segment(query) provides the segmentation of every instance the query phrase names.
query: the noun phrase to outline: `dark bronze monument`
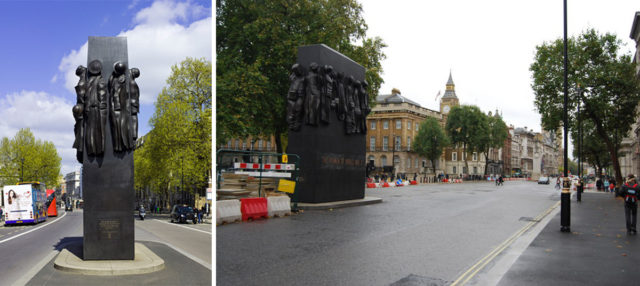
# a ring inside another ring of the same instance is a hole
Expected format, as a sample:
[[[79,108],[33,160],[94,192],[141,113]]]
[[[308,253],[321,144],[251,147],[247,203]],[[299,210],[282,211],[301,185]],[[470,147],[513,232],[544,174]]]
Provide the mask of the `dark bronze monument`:
[[[365,158],[366,116],[370,111],[368,104],[364,67],[324,44],[299,47],[297,61],[291,68],[291,85],[287,97],[288,101],[287,118],[290,130],[287,153],[296,154],[301,157],[300,175],[296,192],[298,201],[308,203],[316,203],[364,198],[364,194],[366,162]]]
[[[134,208],[134,184],[133,151],[137,134],[137,114],[139,110],[139,89],[134,79],[140,76],[138,68],[128,69],[128,58],[126,37],[89,37],[88,56],[88,67],[79,66],[75,73],[80,78],[76,87],[77,103],[72,110],[76,123],[74,127],[75,139],[73,146],[77,151],[78,161],[83,164],[82,179],[84,206],[84,219],[83,260],[134,260],[134,224],[132,212]]]

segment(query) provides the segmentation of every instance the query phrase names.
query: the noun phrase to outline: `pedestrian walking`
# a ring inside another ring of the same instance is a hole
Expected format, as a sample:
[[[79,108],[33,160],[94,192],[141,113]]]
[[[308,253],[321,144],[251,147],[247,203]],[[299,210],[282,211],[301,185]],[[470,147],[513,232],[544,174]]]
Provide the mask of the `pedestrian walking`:
[[[615,180],[610,180],[609,187],[610,192],[614,192],[615,188],[615,184],[616,184]],[[618,196],[617,192],[616,194],[616,198]]]
[[[558,177],[556,182],[555,189],[560,189],[561,187],[561,177]]]
[[[202,224],[201,223],[203,222],[202,217],[203,219],[203,215],[205,211],[205,207],[203,206],[198,213],[198,223]]]
[[[636,234],[637,212],[637,197],[640,189],[633,174],[629,174],[626,182],[622,187],[622,194],[624,198],[625,202],[625,215],[627,231],[628,234]]]
[[[608,179],[604,179],[603,184],[603,191],[605,192],[609,192],[609,181]]]

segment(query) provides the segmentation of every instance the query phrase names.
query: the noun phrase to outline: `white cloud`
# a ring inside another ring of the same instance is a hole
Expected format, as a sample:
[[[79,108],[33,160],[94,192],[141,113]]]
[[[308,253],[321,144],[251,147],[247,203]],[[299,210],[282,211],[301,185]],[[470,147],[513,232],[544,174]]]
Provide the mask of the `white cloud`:
[[[123,31],[114,36],[127,36],[128,53],[130,66],[140,68],[141,74],[137,81],[141,88],[141,103],[148,104],[154,103],[157,95],[166,84],[166,80],[170,74],[171,66],[179,63],[187,57],[211,59],[212,50],[211,46],[212,30],[212,22],[210,16],[187,25],[177,23],[178,20],[186,20],[206,14],[207,9],[199,5],[188,3],[178,3],[171,1],[156,1],[150,6],[139,11],[136,15],[134,21],[137,25],[129,30]],[[64,85],[71,92],[75,94],[74,87],[78,82],[74,71],[78,65],[86,65],[88,46],[87,42],[76,50],[72,50],[60,61],[59,72],[63,74],[65,80]]]
[[[28,91],[23,91],[6,95],[0,99],[0,137],[7,137],[12,138],[22,128],[29,128],[37,139],[53,142],[58,152],[62,159],[61,173],[64,174],[74,170],[77,165],[75,158],[75,150],[71,147],[74,140],[73,126],[75,122],[71,110],[73,104],[60,97],[53,96],[44,92]]]

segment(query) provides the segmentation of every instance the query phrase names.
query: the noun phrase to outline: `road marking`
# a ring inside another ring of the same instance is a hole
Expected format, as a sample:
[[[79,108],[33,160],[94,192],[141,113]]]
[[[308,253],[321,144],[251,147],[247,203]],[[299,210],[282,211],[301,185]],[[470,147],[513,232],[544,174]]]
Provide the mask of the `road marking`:
[[[212,265],[203,260],[198,258],[183,250],[178,248],[167,242],[160,242],[166,245],[185,256],[202,265],[207,268],[207,269],[212,270]]]
[[[45,257],[27,272],[19,279],[12,284],[17,286],[20,285],[25,285],[53,259],[61,251],[53,250]],[[60,249],[64,249],[68,245],[75,242],[71,241],[62,244],[58,246]]]
[[[210,232],[205,231],[193,228],[180,225],[174,223],[170,223],[163,220],[154,219],[152,220],[164,223],[171,225],[172,225],[185,228],[191,230],[205,233],[206,234],[212,235],[212,233]]]
[[[475,264],[471,267],[452,283],[451,286],[464,285],[498,255],[508,247],[518,238],[525,232],[539,222],[552,211],[559,206],[561,202],[557,202],[526,225],[506,240]]]
[[[0,244],[11,240],[16,238],[34,231],[44,227],[52,224],[58,221],[64,217],[65,215],[66,217],[66,211],[64,214],[57,219],[53,221],[46,223],[40,226],[35,228],[19,234],[6,239],[0,241]]]

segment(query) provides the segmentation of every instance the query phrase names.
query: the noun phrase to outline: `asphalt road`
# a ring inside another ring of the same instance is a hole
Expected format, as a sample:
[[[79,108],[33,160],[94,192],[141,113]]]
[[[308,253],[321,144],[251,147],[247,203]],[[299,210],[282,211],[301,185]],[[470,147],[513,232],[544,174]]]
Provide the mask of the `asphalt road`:
[[[82,224],[83,218],[81,209],[68,212],[61,210],[58,218],[49,218],[46,222],[35,225],[15,226],[5,226],[0,222],[0,267],[1,271],[0,280],[0,285],[23,285],[54,258],[62,248],[65,243],[81,239],[83,232]],[[141,221],[136,218],[135,225],[135,241],[152,241],[162,243],[208,269],[212,269],[211,246],[211,224],[189,225],[167,223],[165,218],[159,217]]]
[[[216,280],[221,285],[430,285],[444,285],[454,281],[524,227],[559,201],[559,192],[550,185],[539,185],[534,182],[507,182],[500,188],[489,182],[414,186],[397,188],[367,189],[366,196],[382,197],[384,203],[324,211],[309,211],[288,217],[217,226],[216,235]]]

